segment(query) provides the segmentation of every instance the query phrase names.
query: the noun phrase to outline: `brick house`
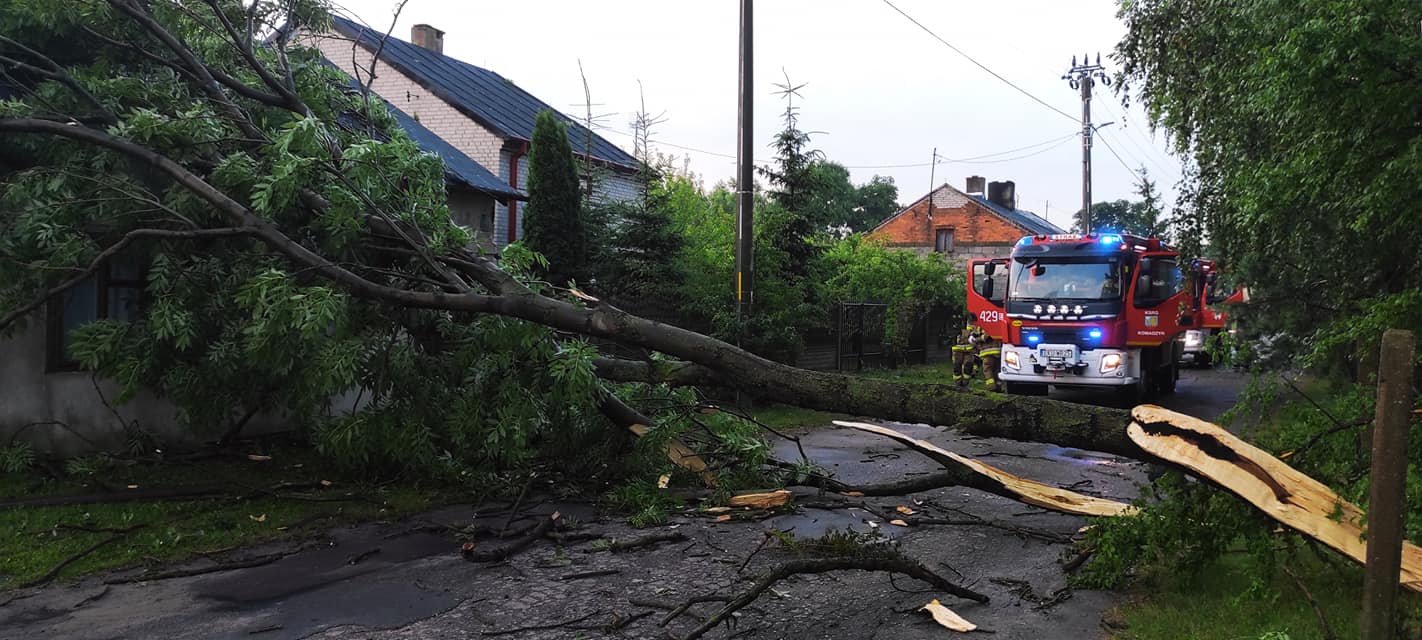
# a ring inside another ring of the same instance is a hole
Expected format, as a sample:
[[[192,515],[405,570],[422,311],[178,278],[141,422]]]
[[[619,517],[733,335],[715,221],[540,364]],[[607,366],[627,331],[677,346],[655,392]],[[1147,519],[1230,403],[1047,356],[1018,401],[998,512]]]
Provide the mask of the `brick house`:
[[[967,179],[966,190],[960,191],[946,183],[886,219],[868,233],[868,237],[886,240],[890,246],[913,249],[922,253],[933,252],[943,253],[956,260],[985,257],[1006,257],[1017,240],[1026,235],[1067,233],[1036,214],[1016,208],[1015,183],[1011,181],[987,183],[984,177],[972,176]]]
[[[584,193],[595,201],[627,201],[639,196],[642,188],[637,178],[638,163],[634,157],[498,74],[442,54],[445,33],[428,25],[414,25],[410,43],[392,36],[381,43],[384,34],[340,17],[332,16],[333,33],[304,35],[304,43],[320,50],[326,59],[349,75],[368,79],[372,55],[380,50],[370,90],[516,190],[526,189],[528,148],[536,115],[545,110],[554,110],[568,126],[569,139],[580,158],[590,145],[591,158],[581,158],[599,169],[599,179]],[[492,220],[468,226],[491,229],[493,244],[500,247],[522,237],[522,223],[516,198],[495,204]]]
[[[392,106],[388,109],[399,125],[423,152],[437,155],[444,162],[449,211],[454,222],[475,232],[476,241],[484,250],[495,251],[499,245],[494,244],[496,210],[528,198],[521,189],[511,186],[408,115]]]

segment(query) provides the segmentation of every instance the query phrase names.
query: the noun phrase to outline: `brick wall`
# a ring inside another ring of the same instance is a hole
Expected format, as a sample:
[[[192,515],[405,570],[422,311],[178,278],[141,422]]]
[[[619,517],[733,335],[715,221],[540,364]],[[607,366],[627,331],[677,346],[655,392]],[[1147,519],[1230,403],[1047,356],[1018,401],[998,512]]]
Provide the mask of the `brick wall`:
[[[415,119],[422,125],[497,176],[509,180],[512,153],[501,136],[483,127],[451,105],[383,61],[376,61],[376,79],[370,85],[371,91]],[[370,65],[371,53],[358,46],[353,57],[350,39],[305,33],[300,39],[303,44],[319,49],[326,58],[349,75],[355,78],[355,62],[363,68]],[[634,177],[609,172],[595,196],[617,201],[627,201],[638,197],[640,190]],[[494,210],[494,228],[492,239],[497,247],[508,243],[509,216],[507,204],[497,203]],[[520,157],[517,188],[527,189],[527,155]],[[518,203],[515,227],[516,238],[522,238],[522,218],[523,203]]]
[[[1015,242],[1030,232],[1003,219],[987,208],[956,189],[944,185],[932,194],[932,219],[929,218],[929,199],[925,198],[901,212],[870,233],[870,237],[886,240],[890,246],[910,248],[924,252],[934,251],[936,234],[939,229],[951,229],[953,233],[953,250],[950,255],[962,257],[995,257],[1007,255]]]
[[[407,114],[473,160],[501,177],[507,177],[507,173],[496,172],[504,142],[500,136],[482,127],[466,116],[452,105],[436,96],[383,61],[376,61],[376,79],[370,85],[371,91]],[[357,60],[362,68],[369,66],[372,54],[361,47],[356,47],[353,55],[350,39],[307,34],[302,37],[302,44],[318,48],[326,59],[354,78]],[[360,78],[363,82],[366,78],[363,72]]]

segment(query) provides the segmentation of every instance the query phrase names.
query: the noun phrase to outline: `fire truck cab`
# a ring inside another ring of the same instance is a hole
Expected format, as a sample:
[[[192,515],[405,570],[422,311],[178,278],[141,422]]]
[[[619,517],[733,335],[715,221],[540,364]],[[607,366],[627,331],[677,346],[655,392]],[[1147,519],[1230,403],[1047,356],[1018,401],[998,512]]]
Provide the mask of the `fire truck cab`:
[[[1175,387],[1185,331],[1203,327],[1208,313],[1200,289],[1208,281],[1202,260],[1182,260],[1178,252],[1158,239],[1111,233],[1026,236],[1017,241],[1008,259],[970,259],[968,266],[968,308],[987,335],[1002,341],[999,377],[1008,393],[1045,395],[1050,386],[1112,389],[1135,401],[1151,392],[1171,393]]]

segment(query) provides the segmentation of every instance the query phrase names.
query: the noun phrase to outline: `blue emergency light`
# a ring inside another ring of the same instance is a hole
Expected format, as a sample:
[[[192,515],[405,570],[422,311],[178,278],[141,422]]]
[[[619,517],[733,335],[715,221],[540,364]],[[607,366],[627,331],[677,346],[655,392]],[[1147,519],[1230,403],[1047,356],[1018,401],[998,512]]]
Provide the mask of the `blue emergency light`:
[[[1103,336],[1101,329],[1097,328],[1093,328],[1088,331],[1088,336],[1092,339],[1099,339]]]
[[[1118,234],[1102,234],[1099,241],[1101,244],[1106,245],[1117,244],[1123,242],[1122,237]]]
[[[1024,337],[1028,344],[1034,345],[1039,344],[1042,338],[1041,334],[1037,333],[1025,333]]]

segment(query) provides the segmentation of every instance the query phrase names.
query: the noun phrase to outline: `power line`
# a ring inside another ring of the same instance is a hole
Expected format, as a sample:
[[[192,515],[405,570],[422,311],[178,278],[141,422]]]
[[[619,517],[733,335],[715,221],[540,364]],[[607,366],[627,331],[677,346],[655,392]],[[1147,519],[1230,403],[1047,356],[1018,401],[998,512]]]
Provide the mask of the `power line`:
[[[1136,175],[1136,170],[1131,168],[1121,157],[1110,143],[1106,137],[1102,136],[1100,139],[1105,146],[1125,169],[1132,175]]]
[[[1128,145],[1140,153],[1140,155],[1161,171],[1165,178],[1178,178],[1178,172],[1169,169],[1156,161],[1156,155],[1159,155],[1158,150],[1154,156],[1138,145],[1135,137],[1131,135],[1129,129],[1122,137]],[[1124,112],[1118,115],[1114,108],[1109,105],[1110,101],[1104,101],[1112,115],[1118,117],[1122,123],[1122,128],[1128,128],[1128,120]],[[1139,159],[1128,150],[1127,154],[1132,156],[1133,160]],[[1155,149],[1147,143],[1145,147],[1151,149]]]
[[[936,164],[992,164],[1035,156],[1060,146],[1067,140],[1074,138],[1079,134],[1074,132],[1063,137],[1054,138],[1016,148],[958,159],[948,158],[940,158]],[[651,139],[650,144],[663,146],[733,160],[737,156],[655,139]],[[915,163],[869,165],[842,165],[847,169],[876,169],[928,167],[935,163],[919,162]],[[988,159],[1045,146],[1051,146],[1036,152],[1011,158]],[[610,128],[603,128],[602,131],[609,132],[624,136],[629,136],[633,134]],[[761,164],[769,164],[770,161],[758,159],[754,161]]]
[[[1006,155],[1055,143],[1061,143],[1064,139],[1076,137],[1076,132],[1061,138],[1054,138],[1017,148],[965,158],[957,159],[942,157],[936,157],[934,162],[930,163],[926,162],[898,164],[868,165],[843,165],[847,169],[878,169],[927,167],[942,164],[984,164],[998,161],[985,161],[983,159]]]
[[[896,6],[889,0],[883,0],[884,3],[934,38],[978,67],[1019,92],[1045,107],[1073,121],[1078,121],[1077,117],[1071,115],[1046,102],[1007,79],[973,58],[940,36],[913,17]]]

